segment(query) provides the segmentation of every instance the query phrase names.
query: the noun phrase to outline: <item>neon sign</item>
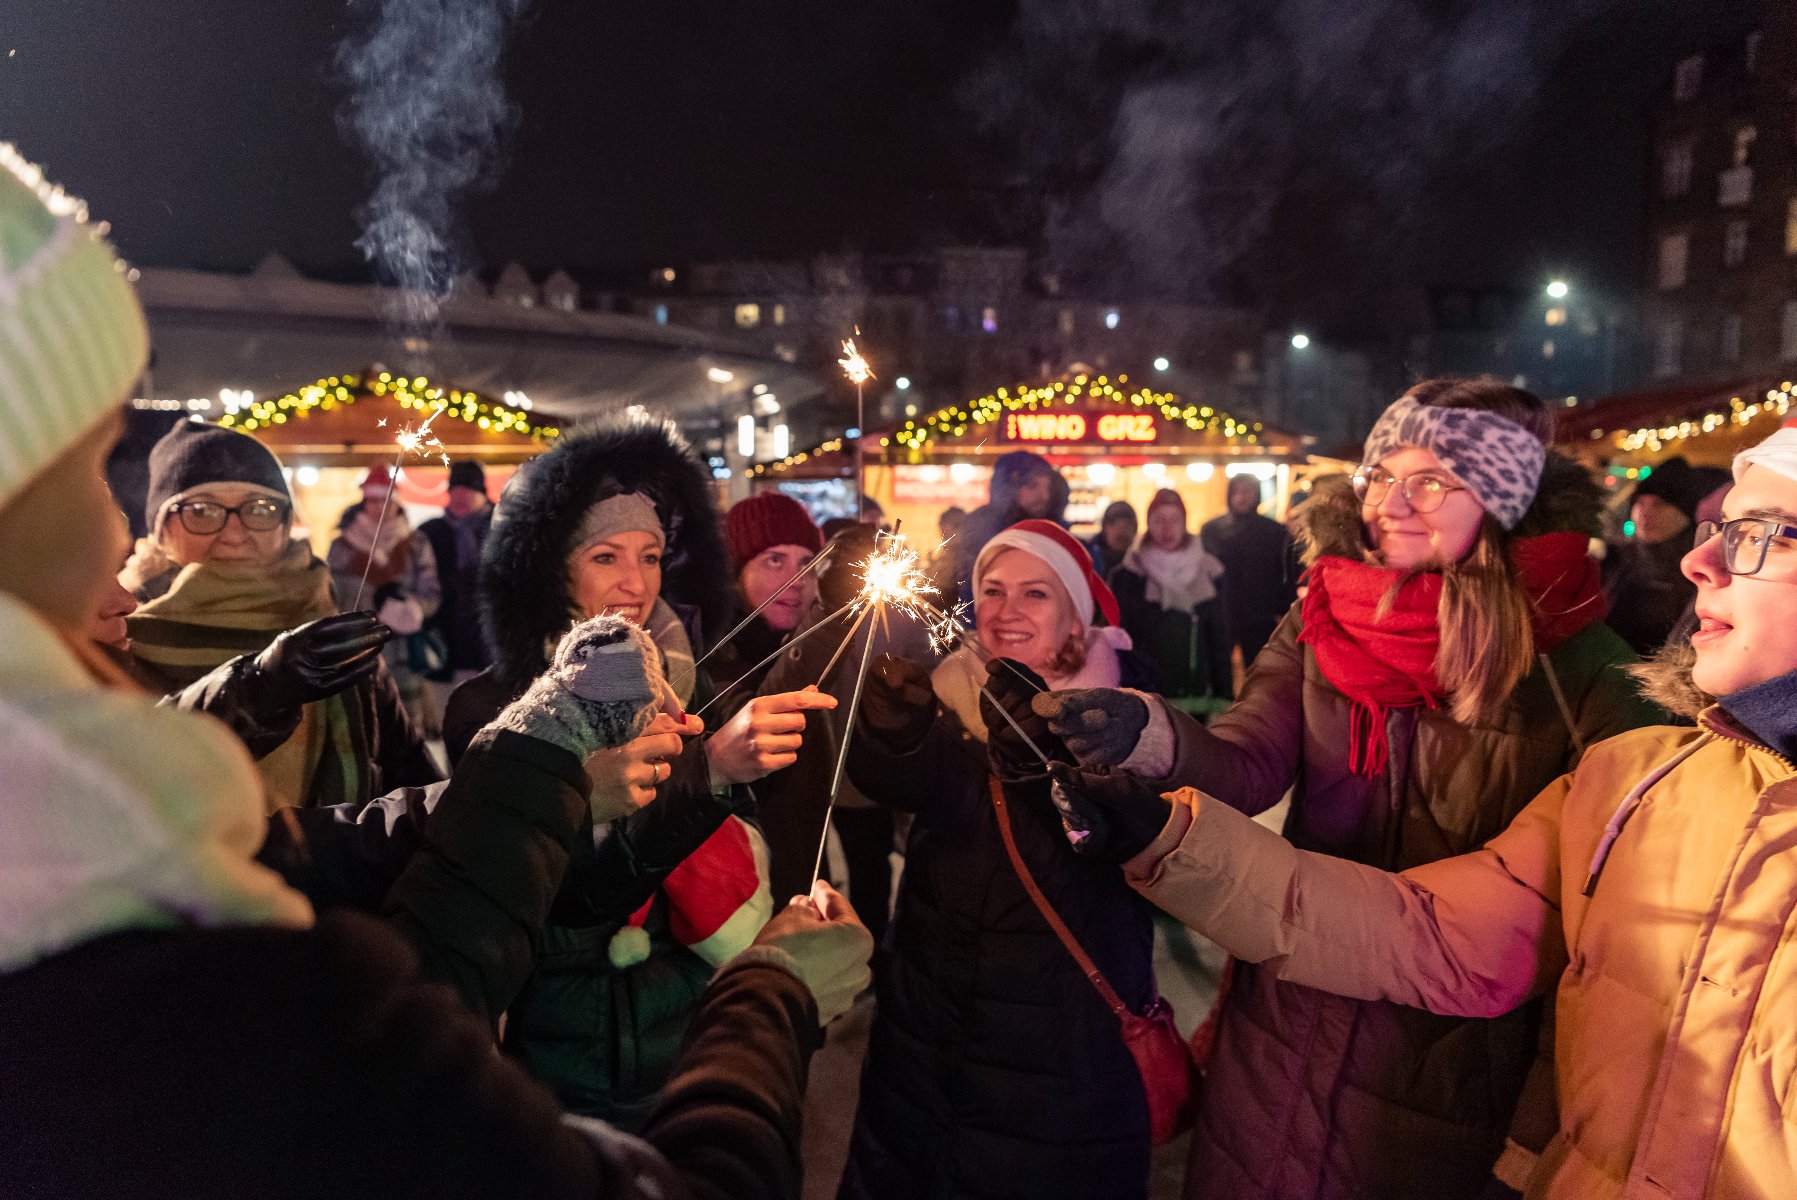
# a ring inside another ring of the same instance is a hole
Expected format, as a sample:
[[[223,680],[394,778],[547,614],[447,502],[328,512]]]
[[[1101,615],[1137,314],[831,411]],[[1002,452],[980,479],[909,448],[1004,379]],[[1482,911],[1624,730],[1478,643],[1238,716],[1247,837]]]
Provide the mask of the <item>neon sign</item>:
[[[1026,413],[1007,414],[1005,428],[1006,440],[1020,442],[1064,442],[1150,443],[1158,440],[1157,416],[1147,412],[1107,413],[1094,418],[1082,413]]]

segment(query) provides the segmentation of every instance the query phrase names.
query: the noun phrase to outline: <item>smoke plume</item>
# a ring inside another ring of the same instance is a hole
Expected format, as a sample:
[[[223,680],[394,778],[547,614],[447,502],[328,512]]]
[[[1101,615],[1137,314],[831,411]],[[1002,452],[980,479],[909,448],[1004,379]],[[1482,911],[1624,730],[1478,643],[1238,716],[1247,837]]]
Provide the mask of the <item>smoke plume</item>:
[[[357,244],[385,284],[398,289],[396,315],[412,335],[427,336],[439,323],[440,306],[456,277],[474,263],[458,206],[470,194],[489,188],[496,174],[498,141],[516,120],[499,72],[506,34],[529,0],[348,0],[355,31],[339,46],[335,60],[351,91],[339,115],[343,130],[367,155],[378,179],[373,194],[357,213],[364,231]]]

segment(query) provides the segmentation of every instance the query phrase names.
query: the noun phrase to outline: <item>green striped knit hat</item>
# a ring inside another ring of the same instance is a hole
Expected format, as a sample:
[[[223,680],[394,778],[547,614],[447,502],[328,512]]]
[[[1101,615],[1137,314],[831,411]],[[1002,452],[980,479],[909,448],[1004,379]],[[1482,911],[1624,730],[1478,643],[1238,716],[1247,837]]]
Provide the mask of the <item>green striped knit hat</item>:
[[[4,506],[40,472],[120,406],[147,363],[148,336],[143,314],[121,262],[104,239],[105,227],[89,224],[85,205],[51,184],[8,143],[0,143],[0,506]]]

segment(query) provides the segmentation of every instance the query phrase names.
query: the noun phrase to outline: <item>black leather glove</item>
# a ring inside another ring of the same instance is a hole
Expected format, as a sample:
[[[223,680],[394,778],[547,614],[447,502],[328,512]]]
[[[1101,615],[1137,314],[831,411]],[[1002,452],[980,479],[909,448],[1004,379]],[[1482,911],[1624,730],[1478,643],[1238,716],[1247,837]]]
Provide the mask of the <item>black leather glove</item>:
[[[253,679],[246,695],[273,710],[294,710],[307,703],[327,698],[349,689],[374,674],[379,665],[381,651],[393,634],[368,611],[320,618],[279,635],[252,662]]]
[[[1057,763],[1050,767],[1051,796],[1067,829],[1069,841],[1077,853],[1101,862],[1122,863],[1134,858],[1163,832],[1171,811],[1171,803],[1131,773],[1107,769],[1084,770]]]
[[[1140,697],[1117,689],[1102,688],[1058,691],[1035,696],[1033,711],[1044,719],[1052,733],[1063,740],[1074,761],[1085,767],[1120,766],[1134,750],[1149,721],[1149,708]]]
[[[928,672],[921,664],[889,654],[880,654],[871,664],[863,691],[859,720],[889,750],[896,753],[910,753],[920,745],[935,719],[936,703]]]
[[[1053,760],[1066,755],[1066,748],[1053,736],[1045,720],[1033,712],[1032,701],[1046,687],[1041,677],[1015,660],[1000,658],[988,664],[987,678],[980,702],[981,716],[987,727],[989,765],[994,774],[1004,783],[1026,778],[1040,778],[1046,769],[1042,754]]]

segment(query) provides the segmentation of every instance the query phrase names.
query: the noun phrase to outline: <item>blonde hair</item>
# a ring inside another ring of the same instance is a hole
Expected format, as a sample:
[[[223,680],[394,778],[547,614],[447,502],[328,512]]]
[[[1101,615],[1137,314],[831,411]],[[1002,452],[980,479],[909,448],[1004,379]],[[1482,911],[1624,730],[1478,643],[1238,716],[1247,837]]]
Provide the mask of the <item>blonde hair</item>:
[[[1462,724],[1493,720],[1534,665],[1536,651],[1533,634],[1532,601],[1518,579],[1509,556],[1511,535],[1488,513],[1483,516],[1470,549],[1459,561],[1439,567],[1443,582],[1437,613],[1439,641],[1434,665],[1437,679],[1449,682],[1452,716]],[[1552,443],[1553,414],[1536,395],[1495,379],[1436,378],[1417,384],[1405,394],[1425,405],[1491,411],[1527,429],[1545,444]]]

